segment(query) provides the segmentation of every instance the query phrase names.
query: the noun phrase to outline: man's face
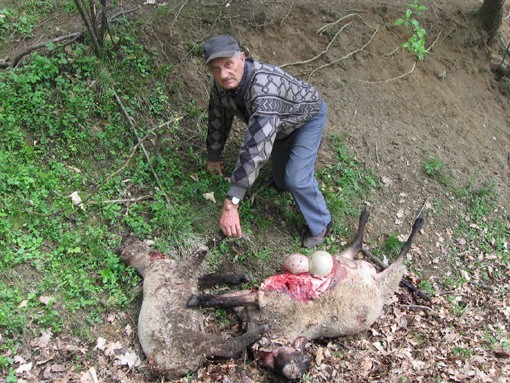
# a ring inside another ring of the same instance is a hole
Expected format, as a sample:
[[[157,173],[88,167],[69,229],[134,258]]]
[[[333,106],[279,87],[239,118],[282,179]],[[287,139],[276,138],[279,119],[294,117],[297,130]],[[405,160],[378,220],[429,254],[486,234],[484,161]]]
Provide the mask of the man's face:
[[[218,84],[223,88],[229,90],[234,90],[238,88],[242,79],[243,75],[245,60],[245,54],[243,52],[228,58],[217,58],[211,61],[208,65],[209,70]]]

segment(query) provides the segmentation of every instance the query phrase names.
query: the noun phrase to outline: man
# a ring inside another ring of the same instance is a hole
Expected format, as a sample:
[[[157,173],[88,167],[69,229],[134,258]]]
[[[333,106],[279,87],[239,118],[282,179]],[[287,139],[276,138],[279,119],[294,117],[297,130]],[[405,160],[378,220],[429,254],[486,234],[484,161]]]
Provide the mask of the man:
[[[207,169],[218,174],[223,174],[221,155],[230,132],[234,116],[242,119],[247,125],[247,131],[231,179],[232,184],[223,203],[220,219],[221,230],[227,237],[242,237],[242,232],[238,209],[247,189],[253,185],[263,164],[272,156],[274,184],[280,189],[290,191],[310,229],[303,242],[304,247],[311,248],[323,243],[329,233],[331,225],[331,216],[314,175],[314,167],[327,117],[327,106],[315,88],[311,85],[295,78],[274,65],[261,63],[245,56],[235,39],[229,35],[220,35],[211,38],[203,45],[205,63],[214,80],[211,88],[207,142],[208,158],[206,164]]]

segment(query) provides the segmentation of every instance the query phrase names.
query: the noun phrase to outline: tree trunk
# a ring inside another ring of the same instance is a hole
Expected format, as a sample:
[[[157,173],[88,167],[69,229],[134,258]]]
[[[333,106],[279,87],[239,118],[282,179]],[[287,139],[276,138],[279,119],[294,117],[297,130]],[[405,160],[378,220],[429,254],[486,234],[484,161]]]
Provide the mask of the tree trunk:
[[[489,37],[489,41],[492,41],[496,35],[497,31],[498,31],[502,21],[503,11],[503,7],[506,0],[485,0],[477,13],[482,24],[482,28],[488,33]]]

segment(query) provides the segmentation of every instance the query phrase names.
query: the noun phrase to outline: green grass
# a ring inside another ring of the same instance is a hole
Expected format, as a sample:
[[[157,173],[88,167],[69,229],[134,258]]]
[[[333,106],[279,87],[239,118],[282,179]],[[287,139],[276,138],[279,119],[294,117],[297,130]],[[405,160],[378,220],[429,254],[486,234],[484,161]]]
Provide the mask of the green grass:
[[[453,355],[462,358],[467,358],[471,357],[472,354],[471,350],[461,347],[455,347],[453,350]]]
[[[488,349],[495,350],[501,350],[510,351],[510,333],[506,329],[501,327],[488,326],[484,332],[483,338],[485,345]]]
[[[421,280],[420,285],[419,283],[419,288],[428,295],[431,296],[433,296],[436,292],[431,282],[427,280]]]
[[[480,184],[472,182],[461,188],[455,189],[455,194],[458,200],[462,202],[465,209],[462,214],[462,218],[455,227],[455,235],[459,238],[464,238],[466,245],[466,250],[472,250],[478,252],[482,251],[487,254],[494,254],[498,261],[495,265],[492,278],[504,275],[505,269],[510,263],[510,256],[508,248],[508,238],[510,238],[510,216],[499,209],[499,197],[492,182],[488,181]],[[480,263],[481,276],[488,282],[491,278],[486,273],[486,269],[482,263]]]
[[[36,336],[45,328],[57,333],[99,322],[103,313],[116,307],[124,307],[132,301],[131,290],[139,281],[139,277],[120,262],[115,250],[123,234],[132,232],[143,238],[156,238],[158,246],[168,249],[181,241],[194,230],[190,212],[189,197],[208,187],[209,178],[203,177],[203,187],[185,175],[183,160],[172,149],[172,135],[179,127],[171,124],[162,132],[156,132],[162,147],[159,154],[151,158],[153,168],[161,175],[161,185],[166,190],[176,190],[171,199],[172,207],[167,206],[161,191],[154,186],[153,176],[143,156],[137,154],[123,171],[111,177],[126,164],[136,140],[133,132],[126,123],[112,92],[114,86],[122,84],[122,100],[133,116],[142,115],[138,128],[140,135],[145,135],[153,125],[172,119],[173,113],[163,82],[148,75],[152,60],[132,36],[127,36],[118,52],[101,62],[94,57],[87,46],[76,44],[68,46],[65,51],[56,47],[45,56],[34,53],[22,68],[0,72],[0,218],[0,272],[2,276],[0,284],[0,329],[3,335],[0,350],[12,349],[25,342],[24,338]],[[142,190],[152,198],[140,202],[125,205],[103,201],[128,198]],[[72,204],[69,195],[77,190],[84,201],[84,210]],[[136,96],[141,86],[146,89],[145,100]],[[9,364],[9,359],[3,358],[0,369]],[[152,108],[145,108],[150,101]]]
[[[391,232],[391,233],[386,234],[380,243],[375,244],[372,250],[372,254],[376,256],[384,262],[391,264],[393,260],[397,258],[401,250],[404,243],[398,239],[398,233]]]
[[[12,2],[0,6],[0,41],[8,41],[16,38],[21,39],[32,37],[35,29],[39,26],[51,11],[58,11],[62,9],[66,11],[70,11],[74,9],[74,2],[71,0],[54,0],[50,1],[30,0]]]
[[[327,201],[327,203],[332,215],[335,219],[333,222],[333,229],[342,235],[346,234],[346,223],[350,218],[359,217],[359,213],[362,209],[362,202],[367,199],[371,191],[381,186],[380,181],[367,169],[360,162],[355,159],[353,154],[343,144],[342,136],[332,135],[327,138],[329,147],[336,155],[331,164],[321,171],[318,176],[320,187]]]
[[[432,155],[425,159],[423,163],[423,168],[425,175],[432,179],[434,179],[441,183],[444,186],[448,186],[450,183],[450,177],[446,169],[445,164],[441,160],[438,155]]]

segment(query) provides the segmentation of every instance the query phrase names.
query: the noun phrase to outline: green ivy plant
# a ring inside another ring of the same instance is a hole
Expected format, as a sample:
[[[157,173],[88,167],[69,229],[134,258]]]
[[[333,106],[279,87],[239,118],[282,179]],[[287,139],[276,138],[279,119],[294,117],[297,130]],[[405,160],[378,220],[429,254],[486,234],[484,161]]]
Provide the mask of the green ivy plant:
[[[418,0],[413,0],[408,6],[408,8],[403,16],[394,21],[394,25],[398,26],[403,25],[412,28],[413,34],[402,46],[415,54],[419,61],[423,60],[428,52],[425,46],[426,41],[427,31],[423,28],[415,17],[415,16],[421,16],[422,12],[428,9],[426,6],[420,5]]]

